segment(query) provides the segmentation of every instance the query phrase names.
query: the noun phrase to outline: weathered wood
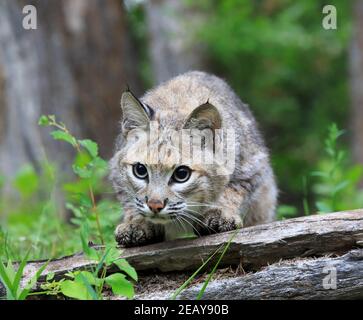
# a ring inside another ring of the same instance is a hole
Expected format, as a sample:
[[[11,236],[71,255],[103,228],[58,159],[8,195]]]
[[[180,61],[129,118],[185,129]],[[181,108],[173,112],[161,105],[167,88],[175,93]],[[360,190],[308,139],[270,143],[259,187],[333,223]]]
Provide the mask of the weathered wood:
[[[215,280],[210,282],[203,296],[203,299],[214,300],[222,300],[226,299],[230,300],[269,299],[363,299],[363,249],[356,249],[340,257],[334,258],[324,257],[316,259],[306,259],[290,261],[286,261],[269,266],[258,272],[236,277]],[[153,292],[137,295],[134,298],[142,300],[147,299],[166,300],[170,298],[175,291],[169,290]],[[203,284],[199,284],[190,287],[183,291],[177,298],[180,299],[195,299],[200,291]],[[336,271],[336,288],[329,286],[328,277],[334,280]]]
[[[321,256],[328,254],[343,254],[356,247],[362,246],[363,234],[363,210],[333,213],[324,215],[316,215],[281,221],[263,225],[246,228],[239,230],[232,242],[220,266],[231,265],[242,265],[245,270],[256,270],[262,266],[274,263],[282,259],[290,259],[298,257]],[[219,248],[228,242],[233,233],[229,232],[204,237],[192,240],[178,240],[141,247],[124,249],[122,255],[139,271],[160,271],[165,272],[169,271],[194,270],[204,261]],[[74,255],[51,261],[40,280],[40,282],[44,281],[46,274],[54,271],[56,279],[63,276],[66,272],[83,268],[88,268],[95,265],[81,254]],[[26,268],[25,282],[44,262],[30,262]]]

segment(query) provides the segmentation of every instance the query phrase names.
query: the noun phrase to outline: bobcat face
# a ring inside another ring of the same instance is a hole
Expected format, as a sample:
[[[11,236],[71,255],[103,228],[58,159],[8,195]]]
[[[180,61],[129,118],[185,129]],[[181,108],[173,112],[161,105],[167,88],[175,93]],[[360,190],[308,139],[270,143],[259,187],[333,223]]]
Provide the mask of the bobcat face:
[[[129,209],[135,215],[139,215],[154,223],[164,224],[173,220],[187,223],[200,220],[205,208],[209,208],[225,182],[224,178],[216,174],[217,166],[213,163],[196,162],[189,156],[190,150],[190,140],[184,143],[178,132],[169,127],[158,128],[158,134],[153,134],[150,116],[154,111],[148,106],[144,106],[129,93],[126,93],[127,97],[123,96],[123,126],[123,130],[127,135],[120,149],[111,161],[112,171],[111,177],[115,188],[124,207]],[[191,123],[196,124],[202,123],[205,130],[205,124],[220,121],[212,118],[219,116],[212,105],[203,106],[203,110],[211,109],[209,114],[212,119],[199,119],[193,115],[187,119],[184,128]],[[131,115],[127,116],[130,111]]]

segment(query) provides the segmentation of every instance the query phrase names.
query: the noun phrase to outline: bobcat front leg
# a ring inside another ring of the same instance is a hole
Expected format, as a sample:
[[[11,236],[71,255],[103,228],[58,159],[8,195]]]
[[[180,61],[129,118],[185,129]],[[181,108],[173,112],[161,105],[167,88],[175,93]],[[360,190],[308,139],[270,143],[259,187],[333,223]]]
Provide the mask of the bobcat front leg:
[[[203,217],[204,215],[204,227],[200,229],[200,233],[204,235],[213,233],[217,233],[229,231],[237,229],[243,227],[242,219],[240,214],[241,210],[241,205],[245,199],[246,193],[242,188],[235,188],[232,186],[227,186],[223,193],[221,194],[220,199],[216,204],[215,208],[211,208],[204,212]]]
[[[140,246],[153,243],[160,242],[164,240],[164,230],[163,226],[152,223],[148,221],[143,217],[139,216],[135,217],[129,213],[125,211],[125,215],[122,223],[117,226],[115,232],[115,238],[118,244],[123,247],[127,247]]]

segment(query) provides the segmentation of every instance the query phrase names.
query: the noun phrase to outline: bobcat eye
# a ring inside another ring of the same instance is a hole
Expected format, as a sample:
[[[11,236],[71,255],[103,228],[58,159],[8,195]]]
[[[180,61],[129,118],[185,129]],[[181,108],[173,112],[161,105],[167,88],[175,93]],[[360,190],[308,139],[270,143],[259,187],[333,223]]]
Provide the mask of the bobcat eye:
[[[148,175],[147,169],[146,168],[143,164],[139,163],[137,163],[133,165],[133,173],[137,178],[142,179],[146,179]]]
[[[179,166],[181,167],[177,167],[174,172],[172,178],[175,182],[181,183],[185,182],[190,178],[191,174],[191,170],[189,167],[185,166]]]

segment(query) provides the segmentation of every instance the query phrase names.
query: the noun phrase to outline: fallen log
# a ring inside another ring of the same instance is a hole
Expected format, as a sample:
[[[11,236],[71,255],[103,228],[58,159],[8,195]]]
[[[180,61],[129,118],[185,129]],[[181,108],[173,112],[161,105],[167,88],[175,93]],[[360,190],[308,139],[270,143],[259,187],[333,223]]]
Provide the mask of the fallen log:
[[[247,271],[255,271],[264,266],[283,260],[296,258],[319,257],[326,255],[341,255],[353,249],[363,247],[363,209],[322,215],[315,215],[285,220],[238,230],[233,239],[219,267],[228,266],[240,266]],[[182,239],[140,247],[123,249],[122,255],[138,272],[149,273],[195,270],[219,248],[225,245],[230,239],[233,232],[227,232],[189,240]],[[38,282],[38,286],[45,281],[46,275],[51,272],[55,274],[55,279],[61,279],[67,272],[94,267],[95,263],[88,260],[83,254],[79,253],[74,255],[54,260],[49,263]],[[23,284],[27,281],[45,261],[34,261],[27,264],[24,273]]]
[[[363,299],[363,249],[356,249],[342,256],[335,258],[324,257],[315,259],[310,258],[291,261],[286,261],[269,266],[258,272],[236,277],[231,277],[215,280],[210,282],[203,296],[203,299],[214,300],[223,300],[288,299]],[[140,300],[166,300],[171,298],[175,290],[164,290],[135,295],[135,299]],[[194,300],[201,289],[202,284],[190,286],[190,287],[181,292],[177,299],[189,300]]]

